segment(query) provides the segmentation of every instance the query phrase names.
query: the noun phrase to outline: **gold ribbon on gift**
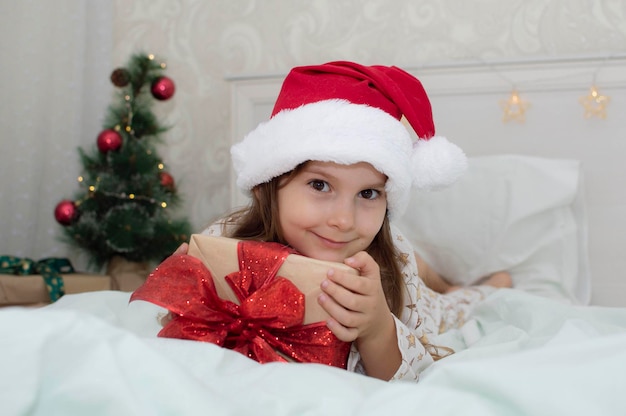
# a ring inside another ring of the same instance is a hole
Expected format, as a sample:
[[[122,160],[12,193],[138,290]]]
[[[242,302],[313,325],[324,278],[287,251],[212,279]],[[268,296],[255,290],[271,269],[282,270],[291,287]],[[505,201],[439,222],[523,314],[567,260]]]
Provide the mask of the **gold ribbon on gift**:
[[[65,258],[45,258],[37,261],[27,258],[20,258],[13,256],[0,256],[0,274],[28,275],[41,274],[49,294],[51,302],[54,302],[65,294],[64,282],[61,273],[74,273],[74,269],[69,260]]]

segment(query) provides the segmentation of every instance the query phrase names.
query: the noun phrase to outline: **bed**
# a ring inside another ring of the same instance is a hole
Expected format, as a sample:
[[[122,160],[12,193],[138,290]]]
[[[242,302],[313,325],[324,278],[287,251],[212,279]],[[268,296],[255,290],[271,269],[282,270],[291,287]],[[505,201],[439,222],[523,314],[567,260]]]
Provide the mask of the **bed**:
[[[503,269],[511,271],[516,288],[497,291],[478,306],[462,327],[442,334],[437,341],[453,346],[456,352],[428,368],[417,383],[382,381],[319,364],[272,363],[260,364],[236,352],[207,343],[156,337],[165,310],[145,301],[129,302],[130,292],[104,291],[64,296],[54,304],[38,309],[18,307],[0,309],[0,369],[0,400],[3,415],[165,415],[217,414],[310,415],[380,414],[485,415],[623,414],[626,404],[626,307],[594,305],[595,282],[599,281],[591,266],[598,253],[592,249],[604,235],[588,238],[599,222],[592,214],[599,198],[589,198],[589,183],[597,184],[593,171],[601,163],[570,153],[521,154],[515,146],[504,146],[481,152],[470,146],[469,171],[456,185],[437,193],[412,193],[410,211],[395,221],[430,265],[458,284],[472,285],[488,272]],[[277,84],[261,78],[243,81],[234,90],[234,134],[263,115]],[[433,83],[435,108],[445,104],[453,113],[467,95],[493,101],[490,94],[462,91],[463,97],[446,95],[450,79]],[[619,286],[621,269],[613,261],[614,281]],[[622,291],[610,299],[623,299]],[[496,143],[493,134],[484,139]],[[234,195],[233,205],[242,202]]]
[[[206,343],[155,337],[158,310],[147,304],[128,304],[128,294],[121,292],[97,292],[66,297],[53,306],[37,310],[13,309],[0,312],[0,325],[3,329],[1,391],[3,414],[64,415],[145,415],[240,414],[289,415],[312,414],[327,415],[434,414],[492,415],[515,414],[549,415],[560,414],[623,414],[626,402],[622,389],[626,382],[626,310],[617,308],[577,307],[521,292],[506,291],[491,297],[477,309],[468,325],[447,335],[457,347],[457,353],[436,363],[422,374],[420,383],[389,383],[317,364],[259,364],[235,352]]]
[[[626,400],[620,389],[626,384],[626,308],[589,306],[590,276],[586,259],[584,202],[580,197],[581,171],[578,161],[507,155],[471,158],[468,174],[458,183],[442,193],[412,194],[412,203],[428,216],[406,214],[395,222],[413,234],[416,250],[459,284],[471,284],[486,271],[504,268],[511,270],[517,289],[500,291],[483,301],[463,327],[441,335],[443,343],[454,346],[456,353],[425,370],[419,383],[395,382],[389,383],[319,364],[270,363],[262,365],[238,353],[208,343],[156,337],[165,310],[145,301],[129,302],[130,293],[110,291],[68,295],[48,307],[33,309],[16,307],[0,310],[0,326],[4,331],[0,344],[0,392],[4,414],[123,415],[170,414],[321,414],[458,414],[469,415],[536,414],[622,414]]]

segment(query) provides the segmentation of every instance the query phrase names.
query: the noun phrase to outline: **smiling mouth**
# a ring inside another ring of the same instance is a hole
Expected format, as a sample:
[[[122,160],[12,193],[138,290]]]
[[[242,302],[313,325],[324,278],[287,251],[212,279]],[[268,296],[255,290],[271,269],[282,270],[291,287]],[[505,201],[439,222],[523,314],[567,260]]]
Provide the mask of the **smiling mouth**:
[[[332,240],[316,234],[317,237],[321,240],[324,245],[329,247],[332,248],[339,248],[343,247],[348,244],[348,241],[344,242]]]

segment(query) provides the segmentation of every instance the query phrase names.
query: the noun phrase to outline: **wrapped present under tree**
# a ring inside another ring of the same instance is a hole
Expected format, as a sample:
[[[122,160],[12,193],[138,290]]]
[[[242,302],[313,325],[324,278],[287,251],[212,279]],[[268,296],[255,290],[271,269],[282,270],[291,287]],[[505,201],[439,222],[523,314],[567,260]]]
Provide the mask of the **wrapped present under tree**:
[[[112,289],[112,283],[109,276],[90,274],[76,273],[69,260],[65,258],[46,258],[36,261],[29,258],[19,258],[14,256],[2,255],[0,259],[0,306],[17,305],[41,305],[56,301],[64,295],[69,294]]]

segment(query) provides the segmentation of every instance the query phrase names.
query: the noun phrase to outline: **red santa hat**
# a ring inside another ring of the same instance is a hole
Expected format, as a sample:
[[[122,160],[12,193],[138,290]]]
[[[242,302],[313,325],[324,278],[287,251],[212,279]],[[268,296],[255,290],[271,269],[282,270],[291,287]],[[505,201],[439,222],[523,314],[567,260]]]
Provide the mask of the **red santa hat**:
[[[312,66],[295,67],[285,78],[270,119],[262,123],[231,149],[238,188],[248,192],[256,185],[290,171],[300,164],[310,160],[333,162],[346,165],[366,161],[387,176],[386,189],[390,215],[401,215],[408,204],[411,186],[425,190],[435,190],[452,184],[462,175],[468,164],[462,150],[444,137],[436,136],[429,99],[420,81],[408,73],[394,66],[365,66],[350,62],[341,61]],[[403,116],[420,138],[414,142],[401,120]]]

